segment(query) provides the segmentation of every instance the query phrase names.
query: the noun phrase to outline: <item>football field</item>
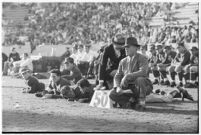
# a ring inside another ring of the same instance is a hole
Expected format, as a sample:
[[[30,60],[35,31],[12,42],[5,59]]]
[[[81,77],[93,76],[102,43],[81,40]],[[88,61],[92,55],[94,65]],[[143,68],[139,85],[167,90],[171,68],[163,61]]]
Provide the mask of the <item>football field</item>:
[[[2,109],[2,128],[3,132],[72,132],[155,132],[153,133],[162,132],[174,132],[197,133],[199,128],[198,123],[198,89],[188,89],[188,92],[192,95],[195,100],[194,102],[185,99],[185,101],[181,101],[181,99],[177,99],[172,103],[157,103],[147,104],[147,108],[145,112],[139,112],[134,110],[124,109],[105,109],[90,107],[87,103],[69,102],[64,99],[44,99],[36,97],[32,94],[28,94],[22,93],[22,89],[25,85],[24,80],[20,79],[12,78],[8,76],[2,76],[2,100],[3,104]],[[170,91],[176,89],[164,86],[156,85],[155,84],[154,89],[159,88],[163,90]],[[46,84],[48,83],[48,79],[40,80]]]

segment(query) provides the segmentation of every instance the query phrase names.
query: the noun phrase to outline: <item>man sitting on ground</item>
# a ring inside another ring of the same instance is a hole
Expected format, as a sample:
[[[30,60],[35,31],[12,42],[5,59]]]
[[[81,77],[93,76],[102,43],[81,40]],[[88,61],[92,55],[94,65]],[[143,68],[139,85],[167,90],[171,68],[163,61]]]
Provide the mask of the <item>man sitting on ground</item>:
[[[94,89],[93,91],[94,86],[92,86],[87,79],[84,78],[82,79],[77,82],[77,86],[73,89],[73,91],[75,94],[75,100],[78,100],[78,102],[86,103],[90,102],[94,92]]]
[[[153,88],[151,81],[149,80],[147,76],[148,68],[148,60],[144,55],[137,53],[137,51],[140,46],[137,41],[135,37],[130,37],[126,39],[127,43],[126,46],[125,44],[127,57],[121,60],[119,65],[118,70],[114,78],[114,87],[109,96],[114,101],[118,103],[121,107],[126,108],[130,108],[135,107],[136,109],[140,109],[140,110],[145,108],[145,97],[150,94]],[[122,94],[126,89],[131,89],[133,93],[134,94]],[[137,103],[137,105],[133,107],[134,103]]]
[[[184,70],[185,71],[185,75],[184,75],[186,83],[185,86],[185,88],[196,88],[198,85],[198,81],[197,83],[196,79],[198,76],[198,71],[199,59],[198,61],[199,57],[199,49],[196,47],[192,47],[191,52],[192,52],[190,62],[191,63],[187,65]]]
[[[74,63],[74,62],[73,58],[69,57],[65,59],[64,63],[66,67],[67,70],[71,72],[70,75],[62,75],[62,78],[64,78],[68,80],[73,80],[74,85],[75,84],[82,78],[80,70],[78,68]]]
[[[125,49],[122,47],[125,43],[125,39],[121,34],[117,34],[112,40],[112,44],[108,46],[105,47],[101,57],[102,60],[99,69],[99,73],[98,77],[99,81],[99,86],[98,84],[95,88],[95,90],[105,90],[110,88],[108,87],[112,87],[112,82],[114,75],[115,75],[118,68],[119,62],[126,56],[125,53]]]
[[[31,70],[27,68],[24,68],[20,70],[20,72],[22,76],[25,80],[25,83],[27,86],[28,87],[23,89],[23,93],[32,93],[43,92],[41,91],[45,90],[45,84],[44,84],[40,82],[39,82],[37,78],[31,75]]]
[[[154,91],[152,91],[152,93],[150,95],[146,96],[146,103],[168,103],[172,102],[175,98],[182,98],[182,102],[184,99],[185,98],[189,100],[194,101],[192,96],[187,92],[188,91],[181,88],[182,87],[177,86],[177,89],[179,90],[174,90],[168,93],[165,92],[165,91],[158,89]]]

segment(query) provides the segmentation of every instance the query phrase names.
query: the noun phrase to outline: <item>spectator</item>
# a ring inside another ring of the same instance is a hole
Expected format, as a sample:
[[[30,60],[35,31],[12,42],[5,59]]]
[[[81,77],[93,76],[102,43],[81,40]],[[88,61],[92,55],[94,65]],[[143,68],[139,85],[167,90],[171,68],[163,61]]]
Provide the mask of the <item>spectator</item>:
[[[143,45],[145,46],[141,46],[140,51],[141,49],[141,54],[142,54],[148,58],[149,57],[147,53],[147,45]]]
[[[66,52],[61,56],[62,60],[63,60],[68,57],[70,57],[71,53],[69,47],[66,47]]]
[[[84,49],[83,45],[79,44],[81,45],[78,45],[78,50],[77,55],[75,60],[74,60],[76,65],[78,65],[81,59],[84,55]]]
[[[77,55],[78,53],[77,49],[77,45],[73,45],[72,50],[72,54],[69,56],[74,59],[75,62],[77,59]]]
[[[8,73],[8,68],[11,72],[13,67],[13,62],[18,61],[20,60],[20,56],[18,52],[15,51],[17,50],[13,47],[11,50],[11,54],[10,52],[8,59],[10,61],[5,62],[4,65],[4,72],[3,70],[4,73],[2,74],[7,75]]]
[[[86,45],[85,44],[84,49],[83,55],[80,60],[79,58],[78,61],[77,65],[81,72],[83,76],[86,76],[89,68],[89,64],[90,65],[92,61],[94,56],[92,55],[94,55],[93,52],[90,51],[90,45]]]
[[[2,51],[2,72],[4,67],[4,61],[5,63],[8,59],[8,56],[4,53]]]
[[[19,61],[14,62],[13,65],[14,65],[13,70],[14,73],[18,73],[19,69],[22,68],[26,67],[27,68],[31,71],[33,72],[33,65],[32,60],[29,56],[28,53],[24,53],[22,59]]]

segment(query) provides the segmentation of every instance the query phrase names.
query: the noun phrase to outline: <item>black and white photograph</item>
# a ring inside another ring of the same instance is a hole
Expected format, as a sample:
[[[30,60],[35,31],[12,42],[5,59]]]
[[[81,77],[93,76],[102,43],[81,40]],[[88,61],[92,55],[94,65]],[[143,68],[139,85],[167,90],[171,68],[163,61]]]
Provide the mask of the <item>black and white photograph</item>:
[[[109,133],[158,134],[164,133],[173,134],[177,133],[182,134],[199,134],[199,6],[200,2],[188,1],[181,2],[173,1],[160,1],[162,2],[146,1],[139,2],[131,1],[110,1],[104,2],[98,1],[60,2],[55,0],[50,2],[31,1],[1,2],[2,10],[1,26],[2,75],[1,73],[2,125],[2,133],[41,133]]]

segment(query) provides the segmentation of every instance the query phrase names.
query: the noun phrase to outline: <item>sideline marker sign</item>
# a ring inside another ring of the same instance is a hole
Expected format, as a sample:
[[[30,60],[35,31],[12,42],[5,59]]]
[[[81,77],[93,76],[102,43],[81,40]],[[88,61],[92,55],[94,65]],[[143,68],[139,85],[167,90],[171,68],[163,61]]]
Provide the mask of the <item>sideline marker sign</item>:
[[[95,91],[93,95],[92,99],[89,105],[89,106],[101,108],[109,108],[107,109],[113,108],[114,101],[111,100],[109,96],[109,95],[111,91],[105,90],[106,91],[99,90],[101,91]]]

